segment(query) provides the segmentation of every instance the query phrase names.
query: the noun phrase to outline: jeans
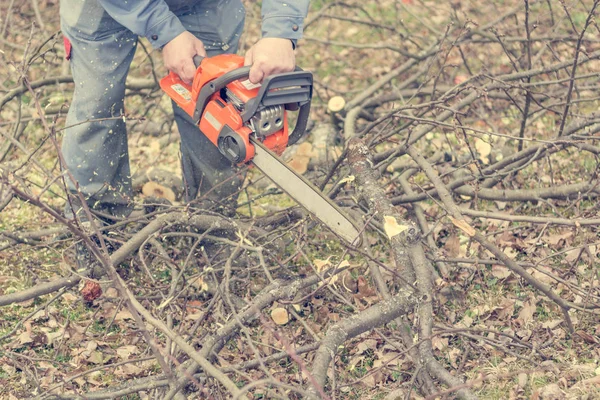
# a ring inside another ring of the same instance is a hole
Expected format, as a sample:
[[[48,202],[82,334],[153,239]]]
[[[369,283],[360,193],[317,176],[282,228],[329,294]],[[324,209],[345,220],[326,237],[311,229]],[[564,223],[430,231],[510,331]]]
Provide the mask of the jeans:
[[[133,198],[124,113],[125,82],[137,45],[138,37],[107,14],[95,0],[60,0],[61,30],[71,43],[70,63],[75,86],[72,102],[67,117],[65,134],[62,142],[63,166],[73,176],[75,183],[67,176],[69,191],[81,191],[91,208],[123,218],[132,211]],[[181,158],[187,202],[206,194],[213,199],[221,200],[234,195],[239,191],[243,178],[232,165],[202,133],[185,112],[173,104],[175,120],[181,136]],[[171,9],[189,31],[202,40],[209,56],[237,51],[239,38],[243,29],[245,13],[240,0],[215,0],[193,1],[169,0]]]

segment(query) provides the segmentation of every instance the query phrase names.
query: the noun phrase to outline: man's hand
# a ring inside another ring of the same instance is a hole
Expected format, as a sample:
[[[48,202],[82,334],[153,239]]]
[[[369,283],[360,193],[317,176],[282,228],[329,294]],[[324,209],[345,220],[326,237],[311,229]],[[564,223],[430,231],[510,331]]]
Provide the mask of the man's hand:
[[[177,74],[185,83],[190,84],[192,83],[196,70],[193,60],[194,55],[206,56],[206,52],[203,43],[192,34],[187,31],[177,36],[165,45],[162,51],[164,64],[168,70]]]
[[[272,74],[293,71],[295,66],[295,56],[292,43],[289,39],[275,38],[263,38],[249,49],[245,56],[245,65],[251,65],[249,76],[250,83],[260,83],[263,79]]]

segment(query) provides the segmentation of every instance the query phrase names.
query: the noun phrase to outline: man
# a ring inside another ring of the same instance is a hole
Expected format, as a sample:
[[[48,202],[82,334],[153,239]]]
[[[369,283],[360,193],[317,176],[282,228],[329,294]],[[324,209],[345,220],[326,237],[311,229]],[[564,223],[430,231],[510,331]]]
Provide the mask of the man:
[[[221,53],[235,53],[244,26],[245,10],[240,0],[60,0],[61,28],[66,40],[75,87],[72,103],[67,117],[65,134],[62,145],[65,167],[77,182],[67,179],[70,191],[82,191],[90,207],[102,213],[122,217],[127,216],[132,211],[132,191],[123,106],[126,77],[140,36],[146,37],[155,49],[161,49],[165,66],[190,83],[196,70],[192,60],[194,55],[209,56]],[[309,0],[282,1],[276,0],[262,0],[262,37],[245,55],[246,64],[251,66],[250,81],[257,83],[270,74],[291,71],[295,65],[294,55],[295,41],[301,37],[303,21],[307,13]],[[180,131],[182,164],[187,201],[207,194],[216,199],[223,199],[237,192],[242,183],[232,166],[205,137],[185,112],[174,105],[175,120]],[[67,214],[79,213],[79,207],[69,207],[77,201],[67,204]]]

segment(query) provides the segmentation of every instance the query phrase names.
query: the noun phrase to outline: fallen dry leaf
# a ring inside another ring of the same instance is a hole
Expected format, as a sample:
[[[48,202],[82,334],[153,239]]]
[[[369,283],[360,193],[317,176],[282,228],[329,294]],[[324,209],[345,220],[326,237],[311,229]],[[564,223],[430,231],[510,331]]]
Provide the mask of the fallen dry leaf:
[[[542,239],[544,239],[551,245],[555,246],[559,244],[561,241],[566,240],[570,238],[574,235],[573,231],[570,230],[565,232],[561,232],[561,231],[549,234]]]
[[[358,291],[358,280],[353,278],[352,274],[348,271],[344,271],[341,275],[341,286],[348,292],[353,293],[357,293]]]
[[[475,147],[477,151],[482,158],[487,163],[489,163],[489,156],[491,152],[492,147],[491,144],[479,138],[475,138]]]
[[[193,313],[188,313],[185,318],[187,320],[196,321],[200,318],[203,317],[204,313],[201,311],[197,311]]]
[[[584,390],[590,390],[589,386],[596,387],[600,387],[600,375],[597,375],[597,376],[587,379],[578,382],[571,387],[571,390],[575,389]]]
[[[565,394],[556,383],[551,384],[540,388],[537,392],[540,400],[562,400],[566,398]]]
[[[541,282],[549,285],[557,282],[553,277],[552,279],[553,271],[551,268],[543,266],[538,266],[536,269],[532,268],[528,268],[527,271],[535,278]],[[540,271],[545,271],[545,273]]]
[[[450,257],[456,257],[459,255],[460,251],[460,240],[457,234],[451,234],[443,247],[447,250],[449,258]]]
[[[377,340],[373,339],[366,339],[359,343],[356,347],[356,354],[363,354],[365,351],[370,350],[375,350],[377,346]]]
[[[81,292],[83,299],[87,302],[91,302],[96,299],[100,297],[102,293],[102,290],[99,283],[93,281],[87,280]]]
[[[109,287],[105,292],[104,294],[106,298],[114,299],[119,297],[119,294],[117,289],[113,287]]]
[[[133,345],[126,345],[118,348],[116,350],[117,355],[121,358],[125,360],[129,359],[130,355],[138,353],[137,352],[137,347]]]
[[[473,318],[467,315],[466,314],[460,322],[459,322],[458,326],[461,327],[469,328],[473,323],[474,322]]]
[[[123,321],[127,319],[129,319],[133,320],[133,317],[129,310],[125,309],[121,309],[115,316],[115,321]]]
[[[518,376],[518,384],[520,388],[525,388],[527,384],[528,380],[528,375],[524,373],[519,373]]]
[[[133,364],[126,364],[121,367],[123,372],[126,376],[138,375],[143,372],[143,369]]]
[[[346,177],[339,181],[339,184],[353,182],[355,180],[355,176],[354,175],[350,175]]]
[[[597,344],[598,342],[598,340],[593,336],[582,330],[578,330],[577,332],[576,330],[576,334],[587,343],[592,344]]]
[[[329,256],[326,260],[316,259],[312,260],[316,268],[318,273],[322,273],[328,269],[330,269],[325,267],[331,267],[330,257]]]
[[[491,269],[491,274],[495,277],[499,279],[504,279],[508,278],[511,274],[511,271],[507,268],[503,266],[499,265],[493,265]]]
[[[101,352],[99,351],[92,351],[89,356],[87,360],[92,363],[97,364],[102,364],[103,362],[103,356]]]
[[[201,292],[205,292],[209,289],[208,285],[204,280],[202,276],[197,277],[199,278],[193,280],[190,284],[195,287]]]
[[[396,218],[392,216],[384,216],[384,228],[385,232],[389,239],[407,230],[408,230],[408,226],[398,224]]]
[[[31,332],[25,331],[18,336],[18,341],[20,345],[28,344],[33,342],[33,339],[31,335]]]
[[[533,299],[528,299],[523,305],[523,307],[520,312],[516,320],[521,326],[524,325],[532,319],[535,312],[536,308],[537,301]]]
[[[451,348],[448,352],[447,350],[446,356],[454,368],[458,368],[457,360],[462,353],[460,349],[456,348]]]
[[[63,338],[69,338],[70,336],[67,332],[66,334],[64,329],[59,329],[58,331],[52,332],[47,332],[45,333],[48,346],[53,344],[55,340]]]
[[[459,220],[451,216],[449,217],[452,223],[470,237],[474,236],[476,232],[474,228],[470,226],[466,220],[462,219]]]
[[[350,371],[351,369],[351,371],[355,369],[357,365],[365,359],[365,356],[361,355],[355,355],[349,360],[348,365]]]
[[[445,350],[448,346],[449,342],[448,338],[444,338],[437,336],[433,336],[431,340],[432,347],[435,349],[440,350]]]
[[[354,297],[361,298],[376,296],[377,292],[369,285],[369,283],[364,276],[359,276],[357,282],[358,294]]]
[[[564,321],[561,319],[557,319],[555,320],[547,321],[543,323],[542,324],[542,328],[549,329],[554,329],[562,323]]]
[[[361,380],[360,384],[370,388],[374,388],[377,384],[377,380],[376,373],[372,373],[367,375]]]
[[[75,302],[79,300],[79,298],[71,293],[67,292],[62,295],[62,300],[70,304]]]
[[[201,308],[203,304],[204,303],[198,300],[192,300],[186,303],[186,310],[188,314],[191,314],[198,313]]]

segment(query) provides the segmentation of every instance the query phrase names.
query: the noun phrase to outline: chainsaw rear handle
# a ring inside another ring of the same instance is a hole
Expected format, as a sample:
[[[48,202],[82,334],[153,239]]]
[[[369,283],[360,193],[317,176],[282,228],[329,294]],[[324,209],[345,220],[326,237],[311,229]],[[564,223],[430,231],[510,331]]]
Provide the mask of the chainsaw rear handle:
[[[294,110],[299,109],[296,125],[288,140],[288,144],[294,144],[304,135],[307,126],[311,103],[313,78],[311,73],[296,67],[294,72],[272,75],[264,79],[257,96],[248,102],[244,111],[241,115],[243,122],[247,122],[260,108],[281,104],[286,104],[287,109]],[[245,66],[229,72],[211,81],[201,89],[197,99],[193,119],[197,124],[200,120],[202,114],[212,95],[222,89],[230,83],[237,80],[248,79],[251,66]],[[197,55],[192,58],[197,68],[200,65],[204,57]]]

